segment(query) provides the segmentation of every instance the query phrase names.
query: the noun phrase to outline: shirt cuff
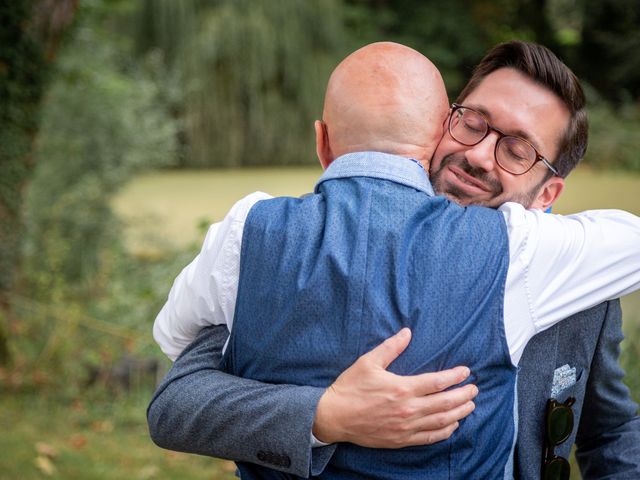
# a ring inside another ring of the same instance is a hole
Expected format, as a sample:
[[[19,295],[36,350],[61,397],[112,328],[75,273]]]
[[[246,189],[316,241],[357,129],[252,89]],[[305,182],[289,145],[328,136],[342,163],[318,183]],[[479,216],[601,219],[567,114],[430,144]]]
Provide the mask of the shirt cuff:
[[[311,433],[311,447],[314,448],[322,447],[330,445],[329,443],[326,443],[319,440]]]

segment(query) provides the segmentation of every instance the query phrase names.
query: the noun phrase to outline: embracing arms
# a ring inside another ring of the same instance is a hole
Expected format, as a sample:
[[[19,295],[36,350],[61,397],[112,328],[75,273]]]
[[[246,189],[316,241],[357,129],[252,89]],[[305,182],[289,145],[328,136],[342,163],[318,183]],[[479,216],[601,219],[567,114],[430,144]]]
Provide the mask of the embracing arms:
[[[230,269],[228,259],[238,258],[241,235],[219,235],[227,226],[241,233],[243,217],[236,216],[226,223],[211,230],[201,254],[176,281],[168,303],[156,323],[156,338],[166,345],[175,340],[186,344],[192,334],[207,324],[221,324],[207,331],[219,331],[217,351],[207,340],[207,333],[203,333],[178,361],[158,391],[149,409],[150,429],[155,442],[168,448],[256,463],[305,476],[320,470],[331,454],[331,446],[311,450],[312,427],[320,440],[347,441],[367,446],[404,446],[413,443],[429,443],[449,435],[458,419],[467,415],[472,407],[468,402],[476,393],[470,386],[432,398],[426,395],[463,380],[459,372],[453,374],[456,378],[427,384],[436,377],[423,377],[426,384],[419,388],[407,384],[410,377],[395,378],[398,382],[383,381],[387,360],[370,363],[361,359],[338,378],[335,385],[325,391],[308,387],[267,385],[229,376],[217,370],[222,346],[233,317],[235,290],[223,286],[237,275],[237,262]],[[559,285],[540,283],[521,287],[524,298],[529,287],[537,291],[535,298],[550,297],[547,306],[562,299],[555,293]],[[629,275],[621,275],[632,285],[640,284],[638,254],[634,263],[625,260],[617,263],[630,268]],[[576,242],[568,239],[558,248],[558,242],[549,240],[549,252],[575,252]],[[570,239],[581,239],[583,231],[592,230],[590,219],[569,228],[576,232]],[[598,292],[608,298],[622,292],[629,286],[606,282],[614,287],[611,292]],[[615,243],[622,236],[600,231],[598,237]],[[547,262],[529,264],[544,266],[558,261],[538,249],[535,253],[546,258]],[[391,428],[369,423],[370,417],[387,419]],[[182,330],[181,317],[194,320],[190,330]],[[371,383],[358,384],[356,380],[369,378],[361,372],[354,374],[354,369],[370,373]],[[371,415],[367,407],[377,402],[379,416]],[[555,315],[564,314],[561,301],[554,309]],[[361,388],[364,404],[358,404],[359,395],[353,387]],[[639,243],[631,239],[631,250],[637,252]],[[537,229],[543,245],[548,236]],[[538,219],[543,223],[565,221],[547,220],[550,216]],[[209,298],[222,285],[222,294]],[[566,284],[572,277],[554,279]],[[527,305],[518,301],[518,295],[513,295],[514,303]],[[385,406],[389,409],[384,416],[380,408]],[[532,245],[523,238],[520,245]],[[633,226],[637,241],[639,228]],[[403,349],[396,345],[396,355]],[[441,431],[435,435],[422,432]],[[591,296],[589,291],[579,298]],[[523,254],[532,256],[526,248]],[[210,275],[213,269],[220,275]],[[208,318],[221,314],[220,318]]]
[[[457,426],[457,422],[474,409],[471,399],[477,394],[476,386],[469,385],[445,392],[441,391],[464,380],[468,370],[462,367],[432,374],[402,377],[387,372],[385,368],[406,346],[410,336],[396,335],[362,357],[339,377],[327,390],[303,386],[267,384],[231,376],[219,370],[221,351],[228,334],[224,325],[204,328],[195,340],[178,359],[157,390],[147,412],[150,432],[155,443],[164,448],[254,463],[304,477],[321,472],[331,456],[335,447],[331,445],[312,449],[312,427],[321,440],[348,441],[365,446],[385,447],[389,448],[431,443],[448,438]]]
[[[310,433],[319,400],[325,392],[321,389],[288,385],[270,385],[230,376],[217,370],[221,356],[220,352],[228,334],[223,326],[206,328],[178,360],[157,391],[148,411],[149,426],[154,441],[165,448],[256,463],[305,477],[321,471],[333,452],[332,446],[311,449]],[[631,401],[628,390],[622,382],[623,373],[618,364],[621,320],[619,301],[611,301],[606,311],[606,316],[591,364],[576,441],[578,462],[584,478],[636,478],[640,473],[640,420],[637,415],[637,405]],[[341,378],[358,388],[350,392],[350,400],[342,405],[344,416],[331,418],[332,424],[320,424],[320,431],[327,431],[329,435],[346,435],[354,443],[363,445],[385,441],[387,447],[408,445],[409,426],[403,432],[402,421],[411,411],[411,401],[403,405],[396,396],[395,411],[397,416],[386,433],[375,416],[375,409],[367,402],[366,385],[357,386],[359,376],[351,378],[349,372],[371,378],[369,388],[392,377],[374,377],[366,362],[361,362],[345,372]],[[433,410],[456,405],[455,395],[443,399],[439,406],[432,405]],[[400,385],[391,383],[387,394],[409,393]],[[535,422],[545,414],[542,408],[527,421]],[[434,414],[430,420],[446,422],[446,415]],[[393,350],[402,346],[400,342],[386,346],[391,348],[388,358],[393,356]],[[424,418],[425,423],[430,422],[428,413]],[[344,420],[352,424],[339,425]],[[387,409],[395,409],[392,402]]]
[[[219,370],[222,348],[229,333],[225,326],[214,326],[203,329],[177,360],[158,388],[148,408],[147,415],[150,434],[154,442],[163,448],[254,463],[276,468],[273,464],[266,461],[274,457],[283,464],[280,468],[289,473],[308,476],[311,459],[311,430],[316,406],[325,389],[265,384],[229,375]],[[320,463],[325,452],[330,456],[332,447],[318,449],[314,452]]]

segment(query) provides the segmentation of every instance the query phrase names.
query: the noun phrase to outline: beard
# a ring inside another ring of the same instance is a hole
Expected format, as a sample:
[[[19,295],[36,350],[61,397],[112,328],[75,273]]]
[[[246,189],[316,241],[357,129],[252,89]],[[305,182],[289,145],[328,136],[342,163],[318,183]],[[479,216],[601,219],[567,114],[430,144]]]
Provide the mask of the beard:
[[[496,208],[507,202],[521,203],[527,209],[536,198],[540,185],[534,186],[530,191],[505,194],[504,189],[499,180],[483,169],[471,166],[466,159],[463,153],[453,153],[443,157],[438,170],[431,170],[430,177],[433,188],[438,195],[442,195],[463,206],[474,205]],[[489,198],[479,198],[461,188],[446,181],[443,177],[444,169],[448,166],[455,166],[468,175],[480,181],[488,191]]]

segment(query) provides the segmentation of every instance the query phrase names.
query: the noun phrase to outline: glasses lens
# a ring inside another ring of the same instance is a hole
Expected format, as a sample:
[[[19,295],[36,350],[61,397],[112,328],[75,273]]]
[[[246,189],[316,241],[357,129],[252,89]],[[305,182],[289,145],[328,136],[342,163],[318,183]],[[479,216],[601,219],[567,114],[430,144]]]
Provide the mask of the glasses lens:
[[[457,108],[450,117],[449,128],[450,133],[455,140],[465,145],[470,146],[477,144],[485,137],[488,127],[487,123],[481,115],[474,111],[463,108]]]
[[[499,165],[506,170],[516,174],[524,173],[529,170],[536,160],[536,152],[532,146],[520,138],[509,136],[504,136],[499,141],[497,148],[497,152],[496,159]]]
[[[570,467],[569,462],[565,459],[561,457],[555,457],[544,465],[543,480],[568,480],[570,476]]]
[[[570,407],[561,404],[556,406],[555,406],[549,411],[548,418],[547,432],[549,443],[552,445],[557,445],[565,441],[571,433],[573,429],[573,414]]]

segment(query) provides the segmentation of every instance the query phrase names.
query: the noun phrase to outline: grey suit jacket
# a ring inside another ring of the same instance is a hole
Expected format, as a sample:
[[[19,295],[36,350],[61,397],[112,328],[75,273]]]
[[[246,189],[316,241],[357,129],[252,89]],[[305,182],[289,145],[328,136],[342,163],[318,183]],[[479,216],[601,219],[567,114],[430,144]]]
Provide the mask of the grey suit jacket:
[[[576,454],[583,478],[640,479],[640,420],[637,406],[630,398],[629,390],[622,381],[624,374],[618,363],[620,343],[622,339],[620,302],[616,300],[599,305],[572,317],[539,334],[529,342],[521,360],[518,380],[519,426],[516,455],[517,469],[522,479],[539,478],[544,444],[544,414],[546,402],[550,395],[554,369],[567,364],[577,369],[577,383],[559,394],[558,400],[563,401],[570,396],[577,398],[573,408],[576,427],[568,440],[556,449],[556,454],[568,458],[572,444],[576,444]]]
[[[155,393],[147,412],[150,434],[155,443],[164,448],[254,463],[304,477],[320,473],[333,453],[334,446],[311,449],[310,433],[317,404],[324,389],[287,385],[271,385],[234,377],[217,370],[221,359],[221,350],[227,335],[226,326],[206,328],[178,359]],[[558,455],[568,456],[572,443],[577,443],[577,456],[584,478],[640,479],[640,420],[637,415],[637,405],[631,401],[628,390],[622,382],[623,373],[618,364],[619,344],[622,338],[619,301],[612,301],[579,314],[536,336],[528,345],[521,361],[518,383],[519,409],[519,432],[516,453],[516,472],[520,479],[539,479],[542,461],[544,409],[550,394],[554,369],[565,364],[577,367],[578,382],[559,396],[561,400],[570,395],[575,396],[576,427],[570,439],[555,450]]]

